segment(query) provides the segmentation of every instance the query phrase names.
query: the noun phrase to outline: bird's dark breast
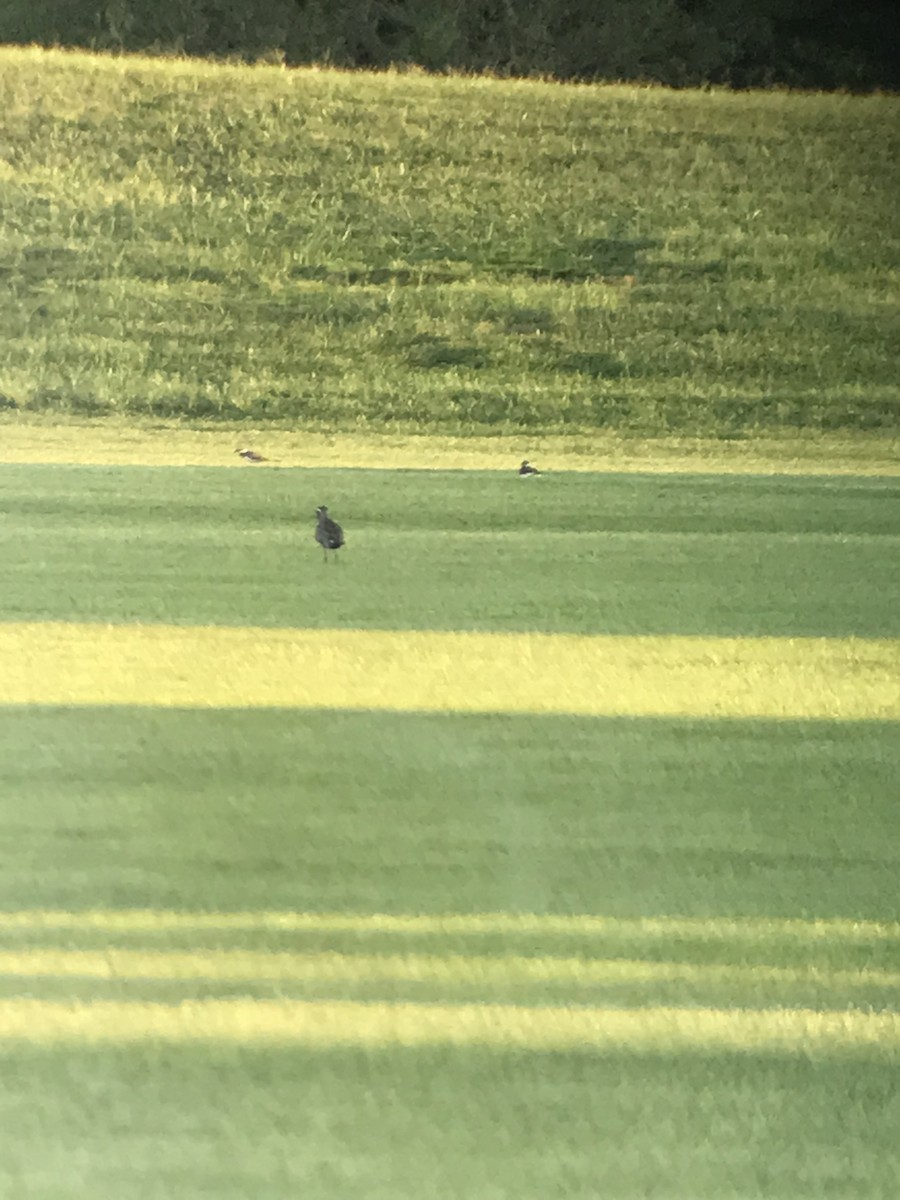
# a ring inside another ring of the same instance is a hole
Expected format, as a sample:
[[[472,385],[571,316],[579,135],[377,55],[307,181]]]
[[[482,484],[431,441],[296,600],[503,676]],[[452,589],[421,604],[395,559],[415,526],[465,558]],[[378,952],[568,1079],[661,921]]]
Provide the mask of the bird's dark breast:
[[[317,530],[316,539],[324,548],[335,550],[339,548],[344,544],[343,532],[339,529],[327,528]]]

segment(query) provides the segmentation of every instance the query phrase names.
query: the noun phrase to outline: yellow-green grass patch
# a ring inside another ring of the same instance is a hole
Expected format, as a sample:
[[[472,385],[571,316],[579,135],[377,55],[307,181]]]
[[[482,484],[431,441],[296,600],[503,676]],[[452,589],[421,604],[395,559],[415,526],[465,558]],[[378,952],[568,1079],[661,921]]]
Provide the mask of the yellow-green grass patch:
[[[237,949],[141,950],[109,946],[102,950],[74,950],[61,947],[0,951],[0,976],[34,979],[51,978],[146,981],[201,981],[331,984],[435,984],[452,991],[456,987],[519,988],[548,984],[571,988],[641,984],[650,987],[678,983],[701,989],[728,985],[746,994],[764,990],[771,1006],[779,991],[800,984],[815,984],[823,993],[831,989],[872,989],[900,994],[900,972],[867,968],[855,970],[824,968],[806,964],[796,967],[707,963],[531,954],[315,953]]]
[[[900,922],[837,919],[767,918],[696,918],[674,917],[623,918],[592,914],[487,912],[479,913],[382,913],[271,911],[193,911],[117,908],[73,911],[35,909],[0,912],[0,930],[100,931],[111,934],[170,931],[241,931],[378,935],[532,935],[608,937],[626,937],[632,942],[685,939],[699,939],[730,944],[770,938],[811,946],[895,942],[900,946]]]
[[[327,434],[276,429],[193,429],[179,426],[144,428],[111,420],[82,425],[60,421],[52,424],[18,418],[0,422],[0,463],[96,465],[224,466],[257,470],[300,466],[384,469],[456,469],[489,470],[515,467],[524,457],[536,460],[544,471],[597,471],[678,473],[900,475],[900,440],[883,436],[812,434],[733,441],[693,438],[642,439],[602,435],[528,438],[524,436],[476,437]],[[246,445],[265,455],[268,462],[252,466],[243,463],[233,451]]]
[[[526,1051],[619,1051],[776,1052],[825,1057],[846,1054],[895,1059],[900,1051],[900,1015],[889,1012],[680,1008],[533,1007],[505,1004],[452,1004],[226,999],[191,1000],[178,1004],[126,1001],[63,1002],[23,998],[0,1001],[0,1039],[41,1043],[127,1043],[141,1041],[272,1043],[378,1048],[439,1045],[475,1046]]]
[[[563,713],[581,715],[796,718],[841,720],[900,719],[900,639],[760,638],[453,633],[421,631],[333,630],[80,624],[61,622],[31,622],[0,625],[0,703],[11,705],[128,705],[195,708],[281,707],[436,712]]]

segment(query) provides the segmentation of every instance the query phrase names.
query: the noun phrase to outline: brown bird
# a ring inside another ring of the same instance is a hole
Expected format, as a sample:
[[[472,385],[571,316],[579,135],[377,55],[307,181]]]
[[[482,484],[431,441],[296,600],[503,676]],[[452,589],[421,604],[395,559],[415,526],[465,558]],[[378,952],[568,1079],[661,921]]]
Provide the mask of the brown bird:
[[[328,551],[331,550],[335,552],[345,544],[345,540],[342,527],[328,516],[328,510],[326,506],[321,506],[316,509],[317,524],[315,532],[315,539],[322,547],[325,561],[328,562]]]
[[[529,463],[528,460],[524,460],[519,468],[518,475],[521,477],[540,475],[540,471]]]
[[[268,461],[265,457],[251,449],[245,448],[239,448],[234,451],[244,460],[251,463],[258,463]]]

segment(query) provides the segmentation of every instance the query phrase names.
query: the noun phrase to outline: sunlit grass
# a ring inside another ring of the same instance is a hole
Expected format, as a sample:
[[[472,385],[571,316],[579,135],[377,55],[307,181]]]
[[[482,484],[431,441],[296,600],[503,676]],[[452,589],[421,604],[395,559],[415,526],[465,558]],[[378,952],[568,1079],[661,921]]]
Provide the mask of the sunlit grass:
[[[36,998],[106,998],[175,1002],[239,990],[247,999],[352,999],[370,1002],[455,1002],[645,1006],[675,1005],[712,1008],[891,1008],[900,987],[900,925],[842,921],[685,919],[631,920],[575,915],[492,913],[427,915],[273,912],[218,913],[121,910],[104,912],[20,911],[0,914],[0,926],[11,948],[0,951],[0,987],[8,998],[25,988]]]
[[[69,978],[126,981],[187,981],[263,983],[350,984],[430,984],[450,994],[461,988],[482,989],[488,996],[500,988],[512,990],[547,985],[569,988],[576,998],[580,989],[599,986],[642,985],[655,992],[664,985],[680,984],[692,987],[701,995],[704,989],[731,988],[735,994],[765,998],[765,1007],[775,1007],[785,990],[803,984],[815,985],[824,996],[831,990],[900,993],[900,970],[828,970],[812,965],[791,968],[762,965],[731,965],[536,955],[386,954],[303,953],[200,949],[186,951],[110,948],[95,951],[52,948],[0,952],[0,976],[31,980]]]
[[[45,420],[0,418],[0,463],[156,466],[222,466],[255,471],[296,467],[327,467],[393,470],[513,470],[524,457],[538,461],[545,472],[564,471],[716,472],[722,474],[776,474],[900,475],[900,442],[884,435],[848,434],[791,435],[730,441],[668,437],[645,439],[598,433],[576,437],[550,437],[539,434],[487,438],[413,435],[298,433],[277,428],[189,429],[176,425],[149,427],[102,420],[87,424],[71,420],[49,425]],[[233,452],[247,444],[265,455],[267,463],[248,468]]]
[[[672,917],[628,919],[589,914],[507,912],[475,913],[371,913],[278,911],[212,912],[122,908],[103,910],[0,910],[0,930],[45,930],[100,931],[108,934],[171,931],[264,931],[346,933],[370,936],[382,934],[424,935],[534,935],[603,937],[626,937],[635,945],[647,940],[703,939],[730,945],[765,940],[788,941],[803,946],[807,953],[812,947],[851,945],[856,942],[900,941],[900,923],[865,920],[714,918],[695,919]]]
[[[611,429],[627,434],[743,437],[761,430],[895,432],[897,98],[560,85],[545,81],[277,69],[3,48],[0,53],[4,286],[0,294],[0,406],[15,411],[279,424],[317,430],[530,434]]]
[[[439,712],[565,713],[591,715],[895,719],[900,717],[900,644],[897,640],[733,638],[599,637],[540,634],[457,634],[418,631],[286,630],[211,627],[107,626],[47,622],[0,625],[0,656],[7,665],[0,682],[0,704],[126,705],[216,708],[290,707]]]
[[[328,1046],[474,1046],[539,1051],[563,1050],[578,1051],[616,1050],[678,1052],[683,1050],[749,1052],[773,1050],[809,1056],[855,1053],[894,1059],[900,1055],[900,1014],[784,1009],[770,1011],[644,1008],[638,1010],[478,1004],[474,1005],[216,1000],[188,1001],[178,1005],[97,1001],[84,1005],[20,999],[0,1001],[0,1039],[40,1042],[125,1042],[143,1040],[275,1042]]]

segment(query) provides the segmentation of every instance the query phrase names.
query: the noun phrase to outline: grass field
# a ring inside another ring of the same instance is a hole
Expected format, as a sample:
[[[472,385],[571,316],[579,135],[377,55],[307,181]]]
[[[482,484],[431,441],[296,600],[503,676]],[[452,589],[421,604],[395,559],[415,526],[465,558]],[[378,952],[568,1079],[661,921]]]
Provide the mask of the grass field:
[[[560,470],[520,483],[513,470],[178,467],[14,461],[0,472],[2,599],[0,698],[0,1048],[0,1193],[49,1200],[93,1197],[412,1197],[736,1200],[895,1196],[900,1115],[900,896],[895,829],[900,764],[899,478],[891,476]],[[326,501],[348,530],[342,562],[325,566],[312,537],[313,509]],[[93,436],[69,430],[70,458]]]
[[[300,70],[96,56],[0,47],[0,326],[0,408],[11,412],[268,422],[317,430],[544,434],[593,430],[738,438],[765,431],[897,431],[896,324],[900,238],[896,199],[900,187],[898,97],[716,92]]]
[[[31,1200],[339,1200],[748,1200],[895,1199],[900,1168],[900,907],[896,818],[900,764],[900,482],[896,362],[898,98],[707,92],[248,67],[0,48],[0,1111],[0,1195]],[[313,539],[313,511],[324,502],[347,528],[347,547],[327,566]],[[249,443],[272,461],[250,468],[233,451]],[[514,468],[527,456],[546,474],[520,482]]]

